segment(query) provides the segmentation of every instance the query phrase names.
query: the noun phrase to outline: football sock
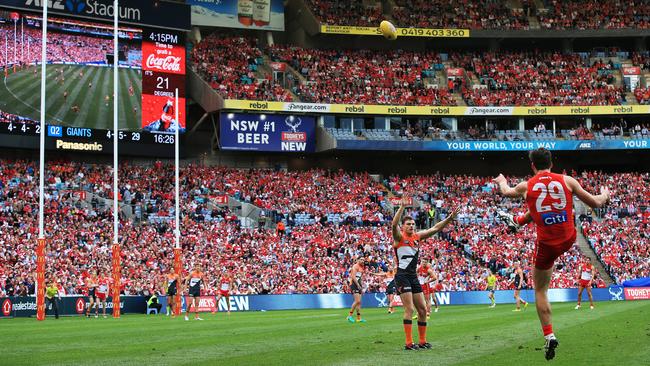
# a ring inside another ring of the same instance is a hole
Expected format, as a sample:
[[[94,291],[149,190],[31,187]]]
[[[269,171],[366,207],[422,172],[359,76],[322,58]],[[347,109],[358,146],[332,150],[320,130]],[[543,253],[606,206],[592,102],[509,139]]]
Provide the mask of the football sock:
[[[551,336],[554,337],[552,326],[552,324],[550,324],[542,326],[543,333],[545,337],[546,338]]]
[[[407,345],[413,343],[412,334],[412,320],[408,319],[404,319],[403,322],[404,329],[405,333],[406,343]]]
[[[427,322],[422,322],[418,321],[418,327],[419,343],[421,344],[426,343],[426,332]]]

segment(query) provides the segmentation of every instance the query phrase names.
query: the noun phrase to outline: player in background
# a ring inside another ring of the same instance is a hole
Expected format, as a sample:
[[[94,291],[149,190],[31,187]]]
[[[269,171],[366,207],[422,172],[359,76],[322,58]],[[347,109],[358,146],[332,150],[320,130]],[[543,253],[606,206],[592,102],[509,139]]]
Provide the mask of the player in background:
[[[233,281],[232,276],[228,274],[224,274],[220,279],[218,293],[216,301],[217,311],[219,310],[219,304],[221,297],[225,297],[227,305],[227,313],[229,316],[231,311],[230,296],[230,291],[233,287]]]
[[[440,303],[439,302],[436,294],[439,292],[443,291],[443,286],[440,280],[436,278],[436,280],[432,282],[429,284],[431,293],[432,303],[433,301],[434,311],[435,313],[439,312],[440,307]]]
[[[488,270],[488,275],[486,278],[486,291],[490,291],[489,292],[488,296],[491,302],[490,308],[494,308],[496,306],[495,293],[496,289],[497,291],[497,278],[495,274],[490,270]]]
[[[106,318],[106,308],[107,304],[106,300],[108,296],[109,292],[109,288],[110,278],[104,275],[107,271],[105,268],[101,275],[98,276],[97,284],[98,284],[96,292],[97,300],[97,310],[96,315],[98,312],[100,303],[102,306],[102,310],[103,318]]]
[[[130,96],[134,96],[135,93],[134,88],[132,83],[130,82],[128,89],[128,92]]]
[[[396,289],[394,280],[395,272],[394,268],[389,266],[386,272],[380,273],[375,273],[372,275],[379,277],[383,277],[383,281],[386,287],[385,293],[388,301],[388,314],[394,313],[393,304],[394,306],[394,300]]]
[[[188,285],[188,289],[189,295],[192,299],[191,304],[188,304],[186,311],[185,320],[189,322],[188,312],[189,314],[192,305],[194,307],[195,315],[195,320],[204,320],[199,317],[199,302],[201,294],[201,290],[204,286],[204,275],[201,271],[201,265],[196,265],[190,274],[186,277],[185,281]]]
[[[455,219],[458,213],[458,209],[453,210],[445,220],[439,222],[429,229],[416,232],[414,219],[409,216],[402,218],[408,199],[404,198],[392,221],[391,228],[393,240],[393,246],[398,264],[395,281],[404,309],[403,323],[406,341],[405,350],[416,350],[420,348],[429,349],[433,347],[426,340],[426,303],[416,274],[419,252],[419,240],[425,240],[439,232]],[[414,345],[412,335],[412,318],[414,306],[418,314],[418,327],[419,343]]]
[[[583,290],[587,290],[588,297],[590,302],[590,309],[593,310],[594,308],[593,298],[591,289],[594,276],[594,268],[589,257],[584,256],[584,261],[580,268],[581,274],[579,280],[577,306],[576,304],[575,310],[580,309]]]
[[[179,275],[172,271],[166,275],[167,283],[166,282],[167,287],[166,291],[167,299],[167,305],[166,314],[168,317],[171,313],[172,318],[175,318],[175,314],[174,309],[175,305],[175,298],[179,292]]]
[[[528,206],[528,214],[516,218],[515,222],[520,225],[526,223],[529,219],[535,222],[537,230],[537,237],[534,254],[533,278],[535,289],[535,299],[537,311],[545,339],[545,356],[547,360],[554,358],[556,349],[559,344],[552,328],[552,315],[551,308],[547,293],[552,275],[555,260],[572,247],[576,239],[573,210],[573,195],[577,196],[582,202],[593,209],[604,205],[610,198],[609,190],[605,187],[601,187],[601,193],[595,196],[584,190],[574,178],[565,175],[552,173],[552,155],[550,151],[540,148],[529,153],[530,163],[535,176],[528,181],[521,182],[514,187],[509,186],[505,177],[501,174],[493,180],[499,187],[500,193],[507,197],[514,198],[523,198]]]
[[[97,301],[96,290],[98,286],[97,276],[97,272],[94,271],[86,278],[85,283],[87,290],[88,288],[89,305],[86,312],[86,317],[89,318],[90,316],[90,312],[94,306],[95,307],[96,317],[98,317],[98,305]]]
[[[417,271],[418,276],[418,280],[421,284],[423,294],[425,299],[426,309],[426,316],[427,320],[430,319],[431,311],[431,299],[432,289],[429,284],[434,281],[436,274],[432,269],[430,264],[427,260],[423,260],[421,265]],[[417,319],[417,315],[416,313],[412,319]],[[436,305],[436,313],[438,308]]]
[[[521,305],[523,302],[524,311],[528,306],[528,302],[527,302],[521,298],[520,293],[522,289],[526,289],[527,284],[527,280],[519,262],[517,261],[514,263],[515,269],[512,274],[514,275],[509,283],[512,285],[514,284],[514,298],[516,302],[516,307],[513,311],[517,312],[521,311]]]
[[[353,315],[356,309],[356,322],[367,322],[361,316],[361,302],[363,291],[362,275],[365,269],[365,261],[363,257],[358,257],[349,274],[349,285],[354,298],[354,300],[350,310],[347,319],[351,324],[355,322]]]

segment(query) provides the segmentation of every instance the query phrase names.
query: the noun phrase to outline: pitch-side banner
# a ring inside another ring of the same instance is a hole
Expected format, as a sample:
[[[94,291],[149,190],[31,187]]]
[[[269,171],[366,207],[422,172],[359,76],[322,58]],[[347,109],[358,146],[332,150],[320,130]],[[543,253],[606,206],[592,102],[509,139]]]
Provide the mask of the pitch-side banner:
[[[515,107],[510,106],[500,107],[470,107],[448,106],[407,106],[389,105],[337,104],[276,102],[245,100],[235,100],[227,99],[224,104],[224,109],[251,111],[274,111],[298,113],[364,114],[380,115],[459,116],[521,116],[594,115],[648,114],[650,114],[650,105],[588,106],[549,106]]]
[[[398,37],[420,37],[443,38],[465,38],[470,37],[470,29],[439,29],[417,28],[397,28]],[[337,25],[321,25],[320,32],[327,34],[339,34],[360,35],[381,36],[382,34],[378,27],[347,26]]]
[[[348,294],[291,294],[289,295],[231,295],[228,302],[224,296],[217,304],[215,296],[201,296],[202,301],[199,305],[199,312],[211,312],[215,310],[219,312],[227,311],[229,307],[231,311],[255,311],[313,309],[334,309],[349,308],[354,300],[352,295]],[[441,305],[452,305],[489,304],[488,291],[444,291],[434,294]],[[621,301],[625,300],[623,288],[619,286],[614,286],[607,288],[595,288],[592,292],[595,301]],[[572,302],[577,300],[578,289],[549,289],[549,298],[551,302]],[[386,293],[364,293],[362,303],[364,307],[388,307],[388,299]],[[514,303],[514,291],[510,290],[496,291],[495,296],[498,304],[509,304]],[[521,292],[521,298],[534,303],[534,290],[525,290]],[[165,313],[167,301],[166,297],[162,296],[158,298],[163,307],[161,313]],[[182,308],[184,312],[187,306],[187,299],[183,299]],[[587,293],[582,296],[587,300]]]
[[[187,0],[186,4],[191,5],[191,19],[192,25],[252,29],[278,31],[284,31],[284,9],[283,0]]]
[[[625,299],[628,300],[650,300],[650,287],[638,287],[634,288],[626,287],[625,290]]]
[[[315,152],[315,118],[310,116],[303,116],[279,114],[256,114],[222,113],[220,117],[220,145],[222,149],[227,150],[290,152]]]
[[[583,151],[590,150],[633,150],[650,148],[650,139],[638,140],[624,140],[582,140],[532,141],[380,141],[358,140],[337,140],[336,148],[342,150],[388,150],[417,151],[528,151],[543,147],[549,150]]]
[[[0,299],[0,318],[5,317],[36,317],[37,305],[35,297],[6,297]],[[88,297],[83,296],[66,296],[57,301],[59,314],[63,316],[72,315],[82,316],[89,305]],[[121,313],[144,313],[146,308],[146,301],[144,296],[120,296],[120,305]],[[107,302],[107,314],[111,314],[114,305],[112,301],[112,297],[108,297]],[[48,304],[45,311],[47,316],[55,316],[51,304]]]

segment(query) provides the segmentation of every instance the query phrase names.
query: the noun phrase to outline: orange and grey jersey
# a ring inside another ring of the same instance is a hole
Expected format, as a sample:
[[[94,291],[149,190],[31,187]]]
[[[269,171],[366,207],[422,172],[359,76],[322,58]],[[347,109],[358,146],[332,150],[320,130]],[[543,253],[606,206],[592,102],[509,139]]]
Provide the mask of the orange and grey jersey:
[[[402,231],[402,238],[395,249],[394,247],[396,257],[398,262],[398,266],[397,273],[416,274],[419,252],[419,243],[420,237],[416,234],[409,235]]]

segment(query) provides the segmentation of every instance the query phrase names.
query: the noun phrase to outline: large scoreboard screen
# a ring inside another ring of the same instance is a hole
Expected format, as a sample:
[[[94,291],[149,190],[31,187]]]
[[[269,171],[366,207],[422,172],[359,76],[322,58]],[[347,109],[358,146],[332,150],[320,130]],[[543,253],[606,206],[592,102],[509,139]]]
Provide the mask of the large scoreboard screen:
[[[45,132],[47,149],[112,153],[112,138],[119,138],[121,151],[126,154],[172,156],[176,130],[182,133],[186,128],[185,87],[186,56],[185,45],[185,33],[177,30],[120,23],[118,30],[118,48],[114,49],[113,41],[114,33],[112,23],[55,15],[48,17],[47,28],[47,57],[45,113],[47,126],[45,131],[40,131],[41,45],[43,22],[40,12],[4,10],[0,1],[0,138],[0,146],[33,148],[38,146],[38,134]],[[113,128],[114,98],[117,94],[119,133],[114,137]],[[118,94],[114,90],[114,64],[118,64]],[[179,91],[178,112],[175,103],[175,89]]]

